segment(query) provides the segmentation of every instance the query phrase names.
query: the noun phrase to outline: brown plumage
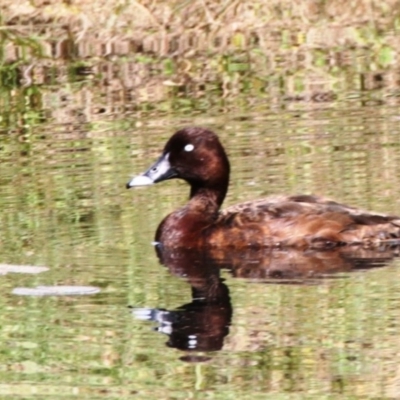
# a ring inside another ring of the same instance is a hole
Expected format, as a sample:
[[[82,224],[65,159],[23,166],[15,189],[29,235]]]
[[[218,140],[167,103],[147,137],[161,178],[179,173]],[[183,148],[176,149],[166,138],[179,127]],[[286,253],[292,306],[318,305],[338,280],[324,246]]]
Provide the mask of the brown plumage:
[[[400,217],[373,213],[335,202],[325,198],[307,195],[291,196],[278,196],[250,201],[219,210],[228,189],[230,168],[227,156],[218,138],[212,131],[197,127],[178,130],[168,141],[160,158],[149,170],[130,181],[126,187],[146,185],[177,177],[188,182],[191,187],[189,202],[183,207],[173,212],[162,221],[156,232],[156,241],[167,247],[199,248],[204,247],[241,248],[284,247],[323,249],[328,249],[345,245],[362,245],[366,247],[373,247],[383,243],[400,244]]]

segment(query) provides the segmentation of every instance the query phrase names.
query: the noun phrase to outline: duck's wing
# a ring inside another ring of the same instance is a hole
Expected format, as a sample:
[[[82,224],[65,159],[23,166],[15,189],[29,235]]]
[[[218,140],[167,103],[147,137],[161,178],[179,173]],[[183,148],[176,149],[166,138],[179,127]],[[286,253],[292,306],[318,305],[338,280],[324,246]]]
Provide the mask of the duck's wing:
[[[322,248],[329,248],[345,244],[363,244],[368,246],[390,241],[400,243],[400,217],[368,212],[364,210],[348,206],[322,197],[304,195],[300,196],[277,196],[243,203],[229,207],[220,213],[212,238],[213,244],[224,243],[238,243],[239,247],[258,246],[284,246]]]

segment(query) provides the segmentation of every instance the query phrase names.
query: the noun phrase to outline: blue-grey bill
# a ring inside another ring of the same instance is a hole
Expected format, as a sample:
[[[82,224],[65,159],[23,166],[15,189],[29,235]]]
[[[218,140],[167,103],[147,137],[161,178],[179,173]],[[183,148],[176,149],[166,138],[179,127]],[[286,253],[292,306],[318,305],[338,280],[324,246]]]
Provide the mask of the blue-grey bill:
[[[141,186],[146,186],[154,184],[154,182],[152,179],[145,175],[138,175],[130,180],[127,184],[127,188],[129,188]]]
[[[126,186],[128,189],[133,187],[142,186],[147,186],[176,176],[175,171],[171,167],[169,160],[169,152],[161,156],[147,171],[133,178],[128,182]]]

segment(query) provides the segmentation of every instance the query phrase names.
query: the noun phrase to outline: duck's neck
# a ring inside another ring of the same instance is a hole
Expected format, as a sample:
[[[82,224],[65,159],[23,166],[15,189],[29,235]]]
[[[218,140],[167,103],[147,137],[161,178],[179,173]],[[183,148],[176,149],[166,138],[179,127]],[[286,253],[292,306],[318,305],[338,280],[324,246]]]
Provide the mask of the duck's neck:
[[[167,247],[181,247],[191,248],[201,246],[203,243],[202,232],[209,227],[213,225],[218,216],[218,212],[227,191],[227,185],[210,186],[197,186],[192,184],[189,202],[184,206],[168,215],[159,226],[157,230],[155,240]]]
[[[215,217],[217,214],[221,206],[227,192],[228,183],[222,182],[217,185],[213,186],[203,186],[191,185],[190,199],[187,207],[192,211],[200,213],[205,217]]]

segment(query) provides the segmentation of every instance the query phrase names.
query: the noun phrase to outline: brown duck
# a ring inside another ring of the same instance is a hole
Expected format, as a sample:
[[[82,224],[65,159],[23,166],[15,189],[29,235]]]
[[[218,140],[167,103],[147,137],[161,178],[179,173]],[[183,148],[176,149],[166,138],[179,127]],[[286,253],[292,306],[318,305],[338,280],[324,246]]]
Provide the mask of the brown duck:
[[[176,248],[247,248],[284,247],[327,249],[347,245],[362,245],[366,247],[374,247],[383,244],[400,244],[400,217],[375,213],[352,207],[324,198],[310,195],[276,196],[250,201],[219,210],[227,192],[229,181],[230,167],[227,155],[216,134],[210,130],[199,127],[189,127],[176,132],[167,142],[161,156],[146,172],[131,179],[127,184],[127,188],[151,184],[174,178],[184,179],[190,186],[190,198],[186,205],[169,214],[160,224],[156,233],[155,240],[164,246]]]

